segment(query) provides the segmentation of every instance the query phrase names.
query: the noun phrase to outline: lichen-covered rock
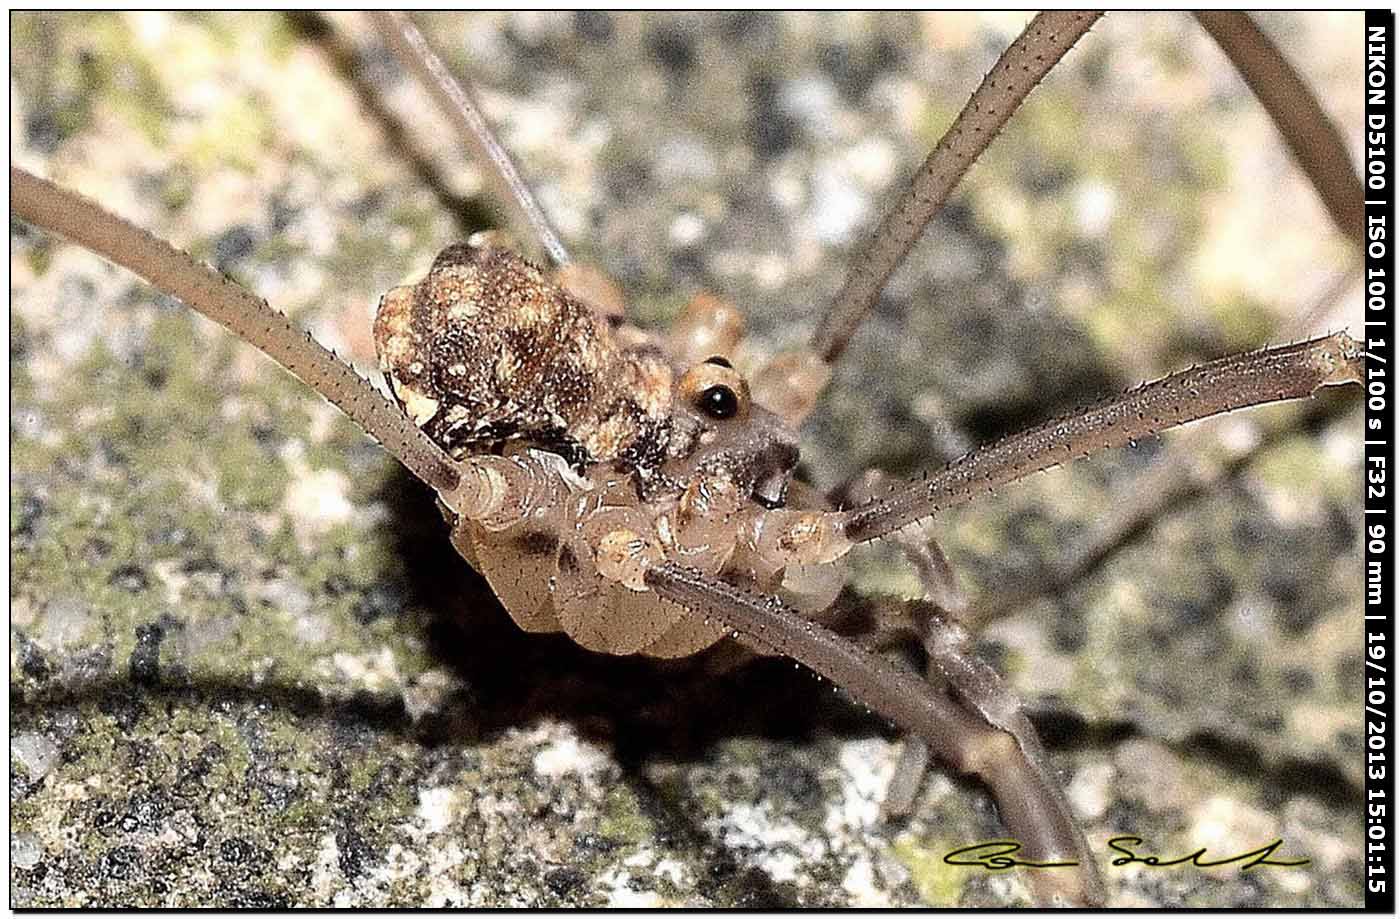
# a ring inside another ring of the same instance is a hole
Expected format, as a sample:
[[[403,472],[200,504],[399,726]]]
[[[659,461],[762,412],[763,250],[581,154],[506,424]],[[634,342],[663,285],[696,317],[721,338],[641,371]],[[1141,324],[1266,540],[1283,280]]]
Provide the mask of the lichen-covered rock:
[[[430,498],[336,412],[254,352],[112,267],[12,222],[11,391],[11,885],[13,906],[788,905],[1026,904],[1019,878],[945,865],[948,850],[1001,833],[985,792],[935,772],[905,823],[881,823],[877,806],[899,748],[883,726],[786,661],[715,674],[702,663],[654,664],[589,655],[560,638],[521,635],[452,551]],[[983,649],[1031,703],[1118,905],[1346,907],[1361,903],[1358,404],[1344,392],[1310,406],[1267,409],[1047,474],[935,522],[985,627]],[[1222,352],[1300,336],[1292,322],[1321,303],[1329,329],[1357,319],[1347,251],[1246,89],[1188,16],[1110,14],[1032,96],[898,275],[852,345],[803,440],[805,475],[826,488],[867,464],[906,474],[1099,395]],[[760,356],[802,340],[895,182],[911,172],[1025,17],[773,14],[423,17],[450,64],[480,79],[482,101],[576,255],[611,271],[641,321],[665,321],[702,285],[744,309]],[[441,247],[487,225],[480,178],[420,93],[395,72],[360,18],[145,14],[12,16],[12,159],[98,199],[241,279],[369,373],[371,314],[382,292],[422,275]],[[1280,15],[1262,20],[1347,127],[1361,105],[1359,15]],[[1155,853],[1249,849],[1277,838],[1310,866],[1238,872],[1109,868],[1106,839],[1138,834]],[[1190,485],[1107,555],[1060,583],[1061,562],[1124,502],[1145,496],[1163,459]],[[915,582],[886,546],[865,553],[858,594],[910,593]]]

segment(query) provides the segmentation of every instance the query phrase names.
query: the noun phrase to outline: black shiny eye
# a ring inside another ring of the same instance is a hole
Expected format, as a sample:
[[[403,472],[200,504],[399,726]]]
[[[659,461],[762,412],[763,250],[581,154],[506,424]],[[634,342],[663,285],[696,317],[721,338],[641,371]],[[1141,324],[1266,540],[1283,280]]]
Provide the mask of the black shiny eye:
[[[715,419],[720,420],[728,419],[736,414],[739,408],[738,398],[732,389],[723,385],[715,385],[707,389],[700,395],[699,406],[706,414]]]

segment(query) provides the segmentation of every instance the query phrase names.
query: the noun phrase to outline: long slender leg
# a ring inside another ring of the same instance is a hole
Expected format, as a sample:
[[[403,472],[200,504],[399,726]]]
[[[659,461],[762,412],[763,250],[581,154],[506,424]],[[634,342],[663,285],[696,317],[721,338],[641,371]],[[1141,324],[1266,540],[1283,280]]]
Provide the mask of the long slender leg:
[[[981,597],[959,620],[978,632],[992,621],[1014,614],[1037,599],[1066,592],[1160,519],[1169,509],[1214,493],[1221,484],[1248,466],[1283,436],[1284,429],[1266,419],[1262,438],[1242,450],[1220,455],[1218,422],[1209,421],[1171,440],[1151,467],[1134,476],[1114,499],[1112,510],[1033,575],[998,586],[997,590]],[[1286,337],[1303,337],[1326,327],[1326,318],[1334,312],[1344,291],[1358,281],[1350,271],[1341,271],[1318,300],[1281,330]],[[1343,407],[1314,402],[1289,428],[1307,429],[1337,416]]]
[[[1267,350],[1225,357],[1164,378],[970,452],[941,470],[864,506],[849,511],[828,513],[794,510],[767,511],[762,525],[754,528],[753,547],[773,565],[826,563],[842,556],[855,544],[881,538],[913,523],[972,500],[978,494],[1098,450],[1125,445],[1189,422],[1247,406],[1307,397],[1323,386],[1362,382],[1364,350],[1345,332]]]
[[[407,69],[412,72],[435,100],[484,169],[500,200],[507,208],[516,226],[526,229],[557,267],[570,263],[568,252],[535,200],[507,152],[497,139],[466,87],[454,78],[417,28],[403,12],[378,11],[369,14],[375,25]]]
[[[886,215],[864,252],[852,260],[847,280],[813,334],[811,349],[827,364],[839,358],[856,327],[954,187],[1036,85],[1102,14],[1061,11],[1038,14],[996,63],[914,177],[910,186]]]
[[[848,514],[842,531],[853,542],[871,541],[940,510],[970,501],[974,495],[1092,452],[1126,444],[1185,423],[1240,408],[1308,396],[1322,386],[1362,382],[1362,348],[1343,332],[1324,338],[1220,359],[1149,383],[1078,413],[1058,418],[965,455],[940,472]]]
[[[483,223],[479,197],[470,190],[458,188],[452,177],[455,165],[436,160],[416,138],[410,120],[391,106],[382,89],[359,63],[361,56],[353,41],[328,15],[311,11],[289,11],[287,17],[303,40],[316,49],[324,58],[327,68],[338,76],[353,92],[360,106],[371,121],[378,125],[387,144],[413,172],[417,182],[432,192],[447,213],[451,215],[462,239],[479,230]]]
[[[1216,10],[1195,12],[1196,19],[1227,55],[1276,125],[1301,168],[1313,184],[1338,229],[1360,249],[1365,245],[1363,230],[1363,203],[1364,193],[1341,135],[1305,82],[1246,12]]]
[[[662,596],[682,604],[701,615],[717,618],[761,652],[793,658],[848,692],[852,697],[906,730],[919,735],[949,765],[982,781],[992,792],[1005,825],[1022,846],[1019,858],[1063,866],[1029,871],[1025,878],[1041,902],[1095,905],[1105,899],[1104,889],[1084,840],[1055,781],[1033,760],[1010,734],[993,727],[933,689],[927,682],[794,612],[774,597],[760,597],[694,570],[667,562],[645,570],[645,584]]]
[[[954,573],[935,539],[911,526],[892,534],[911,564],[915,567],[932,610],[922,604],[913,612],[912,627],[927,654],[928,680],[949,687],[955,695],[992,725],[1006,731],[1016,739],[1026,757],[1048,773],[1044,751],[1021,702],[992,667],[976,655],[968,630],[955,618],[966,610],[966,599],[956,584]],[[903,799],[917,783],[928,757],[915,754],[901,759],[900,768],[916,773],[911,775],[896,774],[897,794],[889,809],[896,814],[907,803]],[[878,470],[869,470],[847,486],[845,495],[856,500],[865,499],[887,486],[889,477]],[[920,745],[917,736],[906,743],[910,748]]]
[[[78,243],[130,271],[248,341],[327,398],[393,454],[418,478],[440,491],[450,491],[460,483],[457,465],[398,409],[354,371],[263,300],[179,250],[80,195],[12,166],[10,172],[10,201],[14,213],[30,223]]]
[[[1003,55],[932,152],[901,199],[886,216],[865,249],[853,262],[848,277],[815,331],[809,348],[779,355],[755,377],[754,390],[757,400],[796,427],[809,414],[830,378],[830,369],[894,272],[965,173],[1028,94],[1091,25],[1098,15],[1063,13],[1037,16]],[[1299,74],[1245,13],[1234,11],[1197,12],[1197,20],[1216,41],[1261,102],[1342,233],[1359,246],[1363,245],[1361,212],[1363,190],[1338,129]]]
[[[1238,453],[1226,456],[1214,455],[1201,440],[1173,443],[1168,454],[1124,484],[1115,498],[1113,509],[1080,537],[1066,545],[1059,554],[1026,578],[1003,584],[976,601],[961,620],[978,631],[994,621],[1014,614],[1041,598],[1065,594],[1125,547],[1129,546],[1172,509],[1213,494],[1281,440],[1286,431],[1270,425],[1259,441]],[[1286,430],[1305,429],[1338,415],[1341,407],[1318,405],[1299,419],[1293,419]],[[1192,451],[1199,444],[1200,452]]]
[[[780,355],[753,380],[755,399],[796,427],[811,410],[830,377],[830,366],[838,359],[865,315],[873,306],[888,281],[963,176],[1000,131],[1025,98],[1102,14],[1090,12],[1055,11],[1038,14],[1001,56],[912,179],[909,186],[890,209],[863,250],[852,257],[847,278],[815,329],[808,348]]]

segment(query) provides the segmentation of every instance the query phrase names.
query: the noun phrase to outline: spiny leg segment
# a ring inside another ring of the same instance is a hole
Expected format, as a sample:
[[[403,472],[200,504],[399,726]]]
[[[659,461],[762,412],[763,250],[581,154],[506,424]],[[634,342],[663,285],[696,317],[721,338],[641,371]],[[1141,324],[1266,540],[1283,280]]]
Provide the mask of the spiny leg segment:
[[[968,502],[978,494],[1089,453],[1124,445],[1204,417],[1260,404],[1307,397],[1323,386],[1362,382],[1362,348],[1347,335],[1340,333],[1306,342],[1222,358],[1142,386],[1081,411],[1055,419],[967,454],[923,482],[913,483],[885,498],[849,513],[842,528],[845,538],[864,543],[949,507]]]
[[[1063,595],[1161,518],[1171,509],[1211,494],[1228,479],[1242,472],[1294,429],[1308,430],[1336,419],[1346,407],[1336,402],[1309,403],[1301,416],[1281,425],[1279,418],[1263,419],[1263,435],[1248,445],[1219,457],[1213,443],[1219,440],[1219,428],[1207,423],[1171,440],[1149,467],[1122,484],[1111,509],[1035,573],[1013,582],[1001,584],[995,592],[982,595],[974,605],[956,614],[958,621],[978,631],[994,620],[1008,616],[1030,605],[1037,598]],[[1325,318],[1348,287],[1355,283],[1355,271],[1339,270],[1325,292],[1302,315],[1284,324],[1283,337],[1293,339],[1313,337],[1326,325]]]
[[[1323,386],[1362,383],[1364,350],[1349,336],[1341,332],[1308,341],[1219,359],[1157,380],[973,451],[947,465],[943,470],[903,486],[883,498],[844,512],[771,511],[774,521],[759,537],[757,549],[773,563],[823,564],[842,556],[855,544],[872,541],[999,487],[1069,460],[1135,441],[1205,417],[1260,404],[1307,397]]]

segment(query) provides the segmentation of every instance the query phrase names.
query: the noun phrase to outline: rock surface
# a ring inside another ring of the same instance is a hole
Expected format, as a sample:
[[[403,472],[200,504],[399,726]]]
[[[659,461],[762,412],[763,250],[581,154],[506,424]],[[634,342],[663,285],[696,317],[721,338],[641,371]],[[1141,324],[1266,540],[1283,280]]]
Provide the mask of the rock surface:
[[[885,727],[791,664],[774,660],[716,676],[700,662],[664,666],[588,655],[562,639],[521,635],[450,549],[428,494],[320,399],[253,352],[119,270],[12,223],[11,889],[12,906],[808,906],[1027,903],[1021,879],[944,866],[948,849],[1001,834],[983,791],[936,771],[906,822],[882,823],[878,807],[900,746]],[[1310,406],[1259,411],[1038,477],[940,521],[936,529],[977,608],[991,611],[982,646],[1032,706],[1119,905],[1345,907],[1361,904],[1359,400],[1334,393]],[[807,475],[825,488],[869,464],[906,474],[1092,398],[1201,359],[1302,334],[1296,320],[1321,304],[1323,329],[1360,319],[1349,253],[1234,72],[1187,16],[1120,16],[1102,22],[1017,115],[862,328],[804,440]],[[757,356],[801,339],[896,182],[913,170],[1024,17],[583,15],[424,18],[452,65],[480,80],[482,100],[575,253],[615,274],[641,320],[662,323],[701,285],[725,294],[748,314]],[[369,319],[380,292],[422,273],[440,247],[486,224],[479,174],[358,18],[147,14],[47,17],[12,16],[12,158],[109,205],[244,281],[369,372]],[[1265,19],[1350,132],[1361,104],[1360,15]],[[1054,565],[1117,506],[1140,495],[1163,461],[1213,481],[1168,506],[1086,572],[1057,587]],[[1239,852],[1275,840],[1311,865],[1253,871],[1109,868],[1105,839],[1130,832],[1158,853]],[[916,584],[887,546],[862,558],[854,582],[861,597],[912,594]]]

